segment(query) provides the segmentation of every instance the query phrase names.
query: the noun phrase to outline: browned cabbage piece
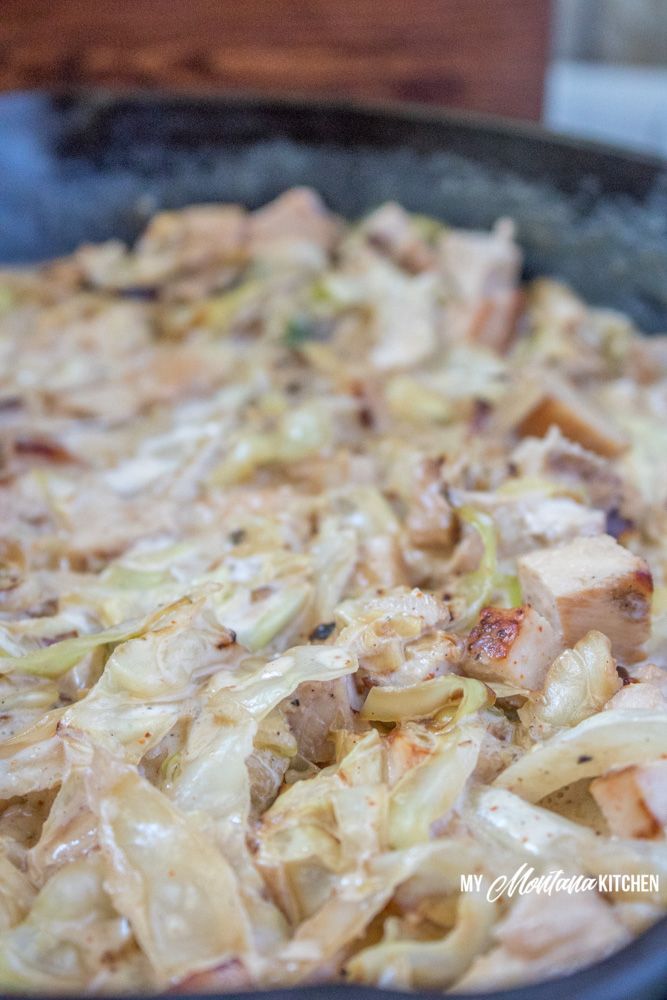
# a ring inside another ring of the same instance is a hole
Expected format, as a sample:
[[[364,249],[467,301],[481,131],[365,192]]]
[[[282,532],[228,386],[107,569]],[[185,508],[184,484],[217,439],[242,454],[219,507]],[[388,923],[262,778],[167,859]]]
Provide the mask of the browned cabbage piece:
[[[607,534],[595,537],[582,538],[560,547],[540,550],[523,556],[518,560],[519,577],[524,598],[546,618],[562,637],[564,644],[573,645],[591,628],[603,629],[611,640],[614,653],[622,662],[634,662],[642,658],[642,647],[648,636],[650,625],[650,603],[653,585],[647,562],[621,546]]]

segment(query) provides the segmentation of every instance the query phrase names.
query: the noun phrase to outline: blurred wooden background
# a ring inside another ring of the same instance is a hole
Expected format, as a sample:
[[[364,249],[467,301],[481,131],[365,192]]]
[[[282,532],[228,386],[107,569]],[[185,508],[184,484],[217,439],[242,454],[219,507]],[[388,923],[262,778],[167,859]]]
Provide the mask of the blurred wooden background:
[[[177,88],[192,90],[221,88],[421,101],[527,118],[540,116],[548,42],[549,0],[106,0],[0,0],[0,89],[89,84]]]

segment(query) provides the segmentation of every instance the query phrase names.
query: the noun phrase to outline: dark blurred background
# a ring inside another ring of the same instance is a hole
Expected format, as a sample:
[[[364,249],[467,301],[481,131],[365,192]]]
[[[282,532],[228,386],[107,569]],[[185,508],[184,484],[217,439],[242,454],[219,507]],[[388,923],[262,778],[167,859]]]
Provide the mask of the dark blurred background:
[[[88,84],[122,87],[153,87],[194,91],[232,90],[416,101],[545,122],[556,129],[667,155],[667,0],[109,0],[0,0],[0,90]]]

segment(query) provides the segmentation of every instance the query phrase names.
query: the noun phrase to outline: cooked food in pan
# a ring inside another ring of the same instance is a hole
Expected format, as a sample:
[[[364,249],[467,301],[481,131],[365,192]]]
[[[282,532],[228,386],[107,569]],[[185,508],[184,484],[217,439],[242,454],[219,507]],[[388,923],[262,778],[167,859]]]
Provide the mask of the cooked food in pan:
[[[66,260],[0,275],[0,693],[0,983],[4,991],[103,992],[264,988],[334,980],[410,989],[485,990],[565,973],[617,950],[662,915],[667,905],[667,350],[665,338],[642,338],[622,315],[586,304],[550,279],[520,286],[521,254],[507,220],[488,233],[457,231],[388,203],[354,226],[341,223],[307,190],[293,190],[257,212],[213,204],[157,215],[132,250],[117,242],[83,247]]]

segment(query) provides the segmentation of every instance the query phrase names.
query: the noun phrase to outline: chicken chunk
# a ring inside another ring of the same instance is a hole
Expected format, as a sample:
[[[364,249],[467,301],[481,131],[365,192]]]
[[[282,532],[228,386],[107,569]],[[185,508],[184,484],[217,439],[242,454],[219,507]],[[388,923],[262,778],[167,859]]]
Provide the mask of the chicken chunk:
[[[136,254],[140,257],[153,259],[174,272],[190,271],[209,265],[214,261],[219,263],[238,256],[242,253],[245,236],[246,214],[238,205],[194,205],[176,212],[163,212],[154,217],[136,245]]]
[[[521,301],[517,286],[522,260],[521,253],[513,239],[513,227],[505,220],[500,220],[491,234],[449,230],[442,236],[438,249],[439,262],[445,285],[452,296],[445,309],[444,331],[449,340],[461,339],[476,342],[500,351],[506,348],[511,338]]]
[[[491,296],[498,292],[514,288],[518,281],[522,261],[521,252],[514,241],[514,226],[507,220],[500,220],[491,233],[457,230],[449,229],[443,234],[439,246],[439,257],[444,276],[456,297],[467,300],[473,300]]]
[[[504,509],[507,519],[504,525],[505,530],[500,530],[501,539],[509,551],[520,552],[523,540],[523,552],[527,548],[542,544],[550,545],[564,543],[578,537],[603,534],[605,530],[605,517],[603,512],[586,506],[566,497],[533,497],[527,496],[510,507],[509,503]],[[514,514],[516,531],[513,536],[509,525]]]
[[[551,377],[547,386],[542,379],[539,388],[534,394],[528,393],[527,402],[516,428],[521,436],[545,436],[552,426],[558,426],[565,436],[592,451],[606,457],[614,457],[625,451],[629,443],[605,413],[601,413],[564,381]]]
[[[477,509],[488,513],[493,519],[497,534],[499,553],[501,557],[516,556],[538,548],[563,544],[581,536],[591,536],[605,534],[606,518],[603,511],[585,505],[565,496],[546,496],[537,490],[520,495],[474,492],[466,494],[467,501]]]
[[[390,202],[383,205],[371,214],[364,222],[361,228],[369,243],[379,251],[387,255],[401,267],[413,274],[430,268],[433,264],[433,251],[421,234],[413,217],[396,203]]]
[[[116,290],[144,289],[148,292],[161,288],[169,300],[193,300],[225,287],[236,277],[245,260],[246,214],[238,205],[195,205],[179,211],[161,212],[153,218],[131,252],[119,241],[110,241],[99,246],[83,246],[75,256],[83,278],[95,287]]]
[[[308,188],[296,188],[287,192],[251,215],[249,219],[249,250],[252,257],[270,261],[274,264],[282,262],[318,267],[323,265],[338,236],[340,228],[337,219],[327,211],[319,196]]]
[[[525,438],[511,454],[511,461],[520,476],[553,479],[579,492],[583,492],[593,506],[607,511],[632,506],[632,498],[627,496],[628,487],[610,462],[599,455],[564,437],[559,428],[554,425],[544,438]]]
[[[405,274],[379,258],[375,265],[367,271],[365,276],[368,286],[368,303],[373,317],[371,326],[373,339],[375,343],[370,355],[370,359],[374,367],[382,371],[414,368],[428,359],[437,347],[436,322],[437,283],[433,274],[426,272],[414,275]]]
[[[663,827],[667,826],[667,759],[629,767],[600,776],[590,783],[590,791],[602,812],[612,834],[624,837],[649,838],[659,835]]]
[[[667,709],[667,702],[660,689],[657,685],[650,682],[641,682],[626,684],[613,696],[605,706],[605,710],[613,710],[617,709],[653,711]]]
[[[283,705],[284,711],[297,745],[298,753],[308,760],[319,764],[330,763],[333,757],[333,734],[338,730],[354,730],[354,721],[348,698],[346,680],[341,678],[333,681],[303,682]]]
[[[413,489],[406,519],[406,526],[410,540],[416,547],[450,550],[457,538],[457,521],[451,505],[444,495],[443,484],[440,473],[441,465],[436,459],[425,459],[415,468]]]
[[[645,561],[621,546],[608,534],[592,537],[580,538],[561,547],[542,549],[520,557],[517,564],[524,599],[538,610],[560,634],[565,645],[572,646],[591,629],[601,629],[611,639],[614,656],[624,662],[632,662],[641,658],[643,644],[648,637],[650,628],[650,601],[653,587],[651,573]]]
[[[568,972],[601,958],[628,941],[629,934],[612,905],[593,892],[570,893],[562,891],[549,895],[534,893],[521,895],[512,904],[508,914],[494,929],[495,946],[475,959],[471,967],[455,988],[457,992],[492,991]]]
[[[449,607],[441,600],[416,588],[397,587],[392,590],[374,598],[343,602],[336,610],[336,617],[344,627],[338,641],[356,654],[361,669],[360,677],[370,685],[411,686],[424,680],[447,673],[457,672],[462,650],[462,642],[439,627],[448,624],[450,617]]]
[[[484,680],[506,681],[535,691],[542,687],[547,670],[562,648],[558,636],[549,622],[533,608],[529,606],[508,609],[488,607],[483,610],[479,623],[471,632],[467,647],[468,658],[465,669],[468,675]]]

